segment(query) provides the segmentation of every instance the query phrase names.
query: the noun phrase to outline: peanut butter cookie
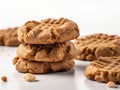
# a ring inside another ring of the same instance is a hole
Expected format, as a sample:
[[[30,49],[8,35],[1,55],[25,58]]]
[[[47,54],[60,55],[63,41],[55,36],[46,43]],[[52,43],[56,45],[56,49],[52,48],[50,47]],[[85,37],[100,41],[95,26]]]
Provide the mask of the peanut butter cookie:
[[[49,73],[61,71],[67,71],[73,68],[74,64],[74,60],[73,59],[67,60],[68,59],[57,62],[45,62],[31,61],[24,59],[23,59],[16,57],[15,59],[14,57],[13,63],[15,66],[17,71],[24,73],[37,73],[35,74],[42,73]]]
[[[21,43],[18,41],[17,31],[17,27],[13,28],[9,28],[4,30],[0,30],[0,45],[11,46],[17,46]]]
[[[18,46],[16,53],[17,51],[17,56],[24,59],[32,60],[36,61],[51,62],[55,62],[60,61],[66,59],[71,59],[75,58],[76,54],[76,51],[74,46],[71,42],[67,41],[68,42],[53,44],[44,44],[46,45],[40,44],[27,44],[23,43],[19,45],[19,48]]]
[[[36,21],[29,21],[27,22],[22,26],[18,28],[18,40],[21,42],[32,44],[48,44],[59,43],[74,39],[78,37],[79,35],[79,29],[76,23],[72,21],[65,18],[55,19],[49,18],[47,19],[41,20],[40,22]]]
[[[98,60],[95,60],[90,63],[90,66],[89,64],[85,70],[85,74],[88,79],[93,80],[100,82],[105,82],[106,83],[111,81],[116,83],[120,83],[120,57],[99,57]]]
[[[78,54],[77,53],[76,59],[83,60],[94,60],[100,57],[101,56],[105,57],[106,56],[110,57],[113,56],[120,56],[120,37],[116,35],[111,35],[99,33],[100,34],[94,34],[78,38],[74,43],[76,49]]]

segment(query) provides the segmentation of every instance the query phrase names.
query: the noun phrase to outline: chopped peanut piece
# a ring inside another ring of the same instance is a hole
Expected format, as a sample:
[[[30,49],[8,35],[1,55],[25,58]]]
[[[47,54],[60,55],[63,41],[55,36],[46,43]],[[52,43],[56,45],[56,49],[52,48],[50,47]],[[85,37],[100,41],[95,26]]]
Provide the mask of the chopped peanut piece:
[[[36,78],[35,75],[28,73],[24,75],[24,79],[29,82],[31,82],[35,81]]]
[[[7,77],[6,76],[2,76],[1,79],[3,82],[7,82]]]
[[[108,87],[113,88],[114,88],[116,84],[113,82],[108,82],[107,85]]]

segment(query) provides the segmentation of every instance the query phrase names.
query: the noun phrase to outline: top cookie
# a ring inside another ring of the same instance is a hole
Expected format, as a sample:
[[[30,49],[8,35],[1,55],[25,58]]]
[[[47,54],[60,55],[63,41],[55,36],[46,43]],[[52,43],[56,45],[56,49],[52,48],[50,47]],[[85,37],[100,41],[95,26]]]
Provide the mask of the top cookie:
[[[47,19],[41,20],[40,22],[34,21],[29,21],[27,22],[22,26],[18,28],[18,40],[21,42],[23,42],[31,44],[48,44],[59,43],[74,39],[78,37],[79,35],[79,29],[76,23],[70,20],[63,18],[57,19],[53,19],[49,18]]]
[[[101,56],[104,56],[102,57],[106,56],[110,57],[111,56],[120,56],[120,37],[116,35],[109,35],[100,33],[98,34],[94,34],[82,37],[78,39],[76,39],[76,41],[74,43],[75,46],[78,54],[76,58],[76,59],[83,60],[94,60]]]
[[[0,45],[13,46],[17,46],[21,43],[18,41],[17,31],[17,27],[13,27],[15,28],[9,28],[2,30],[0,30]]]

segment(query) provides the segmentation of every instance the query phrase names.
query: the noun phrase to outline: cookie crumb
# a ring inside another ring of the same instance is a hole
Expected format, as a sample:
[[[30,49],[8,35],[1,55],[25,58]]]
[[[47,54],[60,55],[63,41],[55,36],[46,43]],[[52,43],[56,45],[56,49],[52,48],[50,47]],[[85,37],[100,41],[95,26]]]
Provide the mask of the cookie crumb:
[[[112,82],[108,82],[107,85],[107,86],[111,88],[115,88],[116,84],[117,83],[115,83],[111,81]]]
[[[35,75],[28,73],[24,75],[24,79],[29,82],[31,82],[35,81],[36,78]]]
[[[1,79],[3,82],[7,82],[7,77],[6,76],[2,76]]]

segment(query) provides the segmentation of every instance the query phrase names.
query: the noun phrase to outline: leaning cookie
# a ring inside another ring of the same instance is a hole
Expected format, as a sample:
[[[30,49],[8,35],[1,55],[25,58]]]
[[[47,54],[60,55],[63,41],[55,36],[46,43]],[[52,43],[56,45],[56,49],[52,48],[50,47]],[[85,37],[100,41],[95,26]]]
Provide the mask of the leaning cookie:
[[[25,59],[37,61],[50,62],[55,62],[60,61],[66,59],[71,59],[75,58],[76,54],[76,51],[74,46],[71,42],[67,41],[68,42],[53,44],[45,44],[47,45],[39,44],[26,44],[24,43],[20,44],[16,52],[18,57]]]
[[[120,56],[120,37],[116,35],[111,35],[105,34],[99,33],[101,34],[94,34],[82,37],[79,38],[75,40],[74,44],[78,54],[76,57],[76,59],[81,60],[94,60],[100,57],[101,56]]]
[[[18,40],[21,42],[23,42],[31,44],[48,44],[59,43],[74,39],[78,37],[79,35],[79,29],[76,23],[72,21],[65,18],[55,19],[48,18],[48,19],[41,20],[40,22],[36,21],[29,21],[27,22],[22,26],[18,28]]]
[[[0,45],[11,46],[17,46],[21,43],[18,41],[17,31],[17,27],[13,28],[9,28],[4,30],[0,30]]]
[[[45,73],[49,73],[61,71],[67,71],[73,68],[74,64],[74,60],[73,59],[69,60],[65,59],[67,60],[63,60],[58,62],[50,62],[52,63],[48,62],[43,62],[31,61],[24,59],[23,59],[16,57],[15,59],[14,57],[13,63],[15,66],[17,71],[24,73],[37,73],[35,74],[42,73],[40,74]]]
[[[120,83],[120,57],[100,57],[99,59],[91,62],[90,65],[89,64],[85,70],[85,75],[88,79],[93,80],[100,82],[105,82],[106,83],[110,81],[117,83]]]

